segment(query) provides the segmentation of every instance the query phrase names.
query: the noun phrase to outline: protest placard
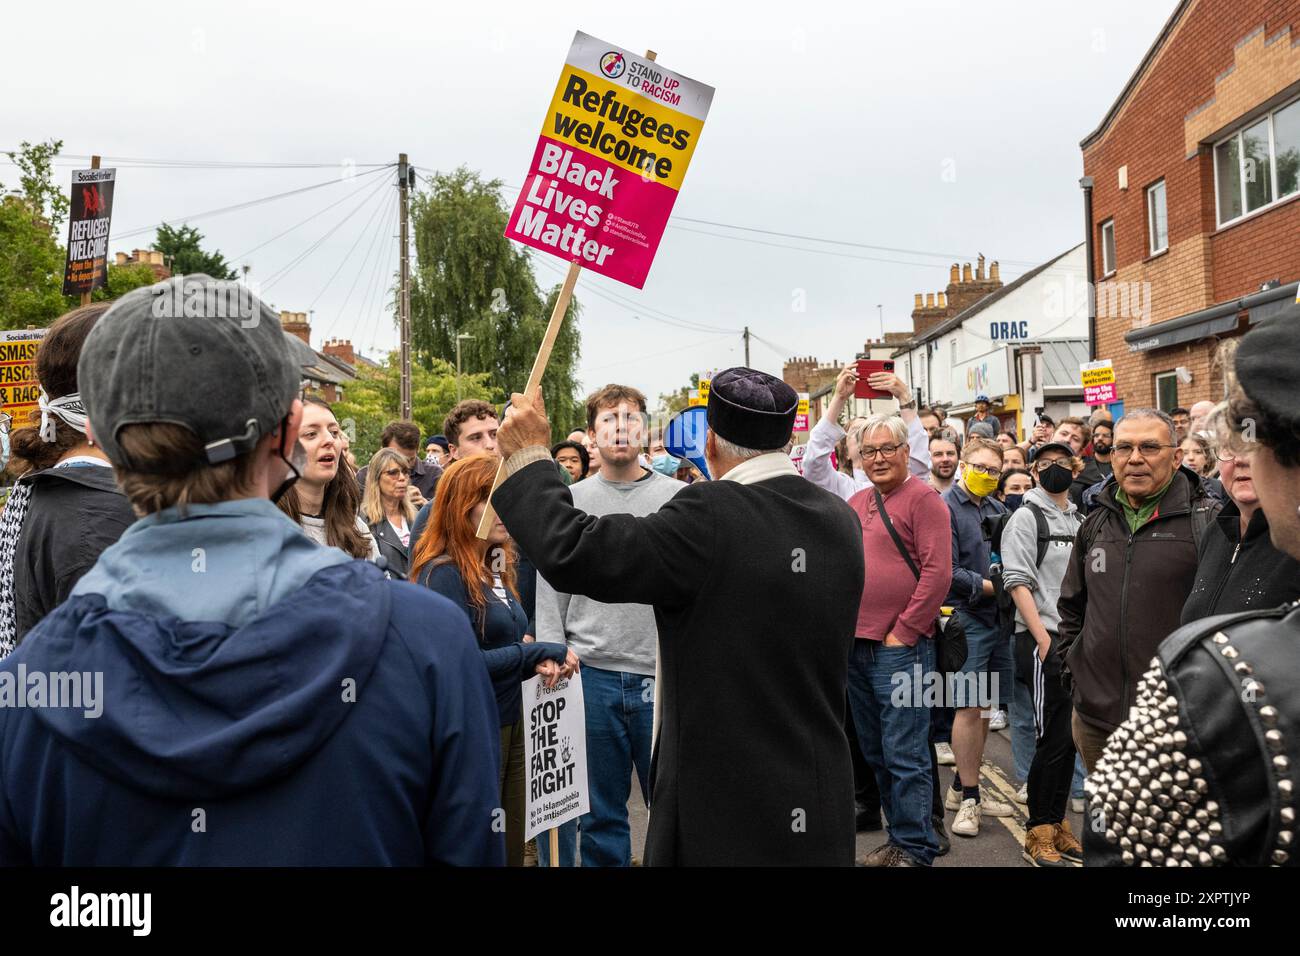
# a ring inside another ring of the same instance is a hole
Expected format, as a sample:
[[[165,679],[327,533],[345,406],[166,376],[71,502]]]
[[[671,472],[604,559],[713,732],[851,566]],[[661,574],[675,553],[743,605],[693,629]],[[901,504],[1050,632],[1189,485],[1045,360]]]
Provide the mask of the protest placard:
[[[107,255],[115,175],[115,169],[74,170],[72,176],[68,240],[63,289],[63,295],[87,294],[106,284]]]
[[[810,393],[804,392],[798,393],[798,402],[796,415],[792,429],[793,433],[807,432],[809,428]]]
[[[577,31],[556,89],[528,173],[504,235],[570,262],[523,393],[535,399],[581,268],[587,267],[640,289],[644,283],[711,102],[714,89],[658,67],[653,50],[641,57]],[[476,536],[485,540],[496,516],[490,503],[480,518]],[[499,464],[491,491],[503,481],[505,462]]]
[[[1084,387],[1085,403],[1090,406],[1110,403],[1118,400],[1115,385],[1115,374],[1111,360],[1099,360],[1080,364],[1081,383]]]
[[[658,63],[578,31],[570,49],[520,193],[507,226],[505,236],[638,288],[642,288],[695,148],[714,93],[712,88],[663,68]]]
[[[28,413],[38,405],[39,385],[35,370],[35,359],[41,341],[46,333],[47,329],[0,331],[0,404],[4,413],[11,415],[14,428],[27,426]]]
[[[526,780],[525,841],[530,840],[539,832],[552,829],[589,811],[585,730],[585,711],[580,671],[548,688],[540,675],[523,682]]]

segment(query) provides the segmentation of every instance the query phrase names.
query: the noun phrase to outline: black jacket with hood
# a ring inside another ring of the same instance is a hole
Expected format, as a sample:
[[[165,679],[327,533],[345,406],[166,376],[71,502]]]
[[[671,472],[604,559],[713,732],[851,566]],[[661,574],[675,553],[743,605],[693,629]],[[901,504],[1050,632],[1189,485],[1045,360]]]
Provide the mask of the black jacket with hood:
[[[1206,535],[1201,547],[1197,576],[1192,591],[1183,607],[1181,623],[1185,625],[1213,615],[1271,608],[1300,599],[1300,562],[1272,546],[1268,521],[1261,507],[1255,511],[1242,537],[1238,505],[1230,501],[1217,516],[1215,529]]]
[[[1207,494],[1197,474],[1180,466],[1151,518],[1133,533],[1115,496],[1118,488],[1114,475],[1107,481],[1079,532],[1058,603],[1060,615],[1059,653],[1073,683],[1073,706],[1081,721],[1110,732],[1123,721],[1135,699],[1138,680],[1147,669],[1161,641],[1179,627],[1182,610],[1197,575],[1199,542],[1217,531],[1210,526],[1221,505]]]
[[[75,584],[89,571],[104,550],[118,540],[136,517],[127,499],[116,484],[111,467],[83,464],[50,467],[21,479],[31,485],[31,496],[16,547],[14,562],[14,592],[16,619],[16,643],[20,643],[28,631],[68,597]]]

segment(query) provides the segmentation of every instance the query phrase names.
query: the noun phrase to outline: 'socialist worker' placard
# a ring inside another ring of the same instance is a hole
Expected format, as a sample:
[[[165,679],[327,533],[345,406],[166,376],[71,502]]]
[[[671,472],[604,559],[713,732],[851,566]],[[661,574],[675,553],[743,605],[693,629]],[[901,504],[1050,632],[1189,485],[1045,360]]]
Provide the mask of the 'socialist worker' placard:
[[[67,256],[63,289],[64,296],[90,292],[106,283],[107,254],[115,174],[115,169],[73,170]]]
[[[5,413],[12,416],[13,428],[24,427],[28,424],[28,413],[38,405],[39,385],[35,371],[35,360],[38,349],[47,329],[0,332],[0,405]]]
[[[529,170],[506,231],[506,236],[637,288],[643,286],[711,104],[714,90],[611,44],[578,32],[568,55]]]
[[[570,678],[561,680],[552,688],[546,687],[542,676],[537,676],[521,684],[524,714],[526,777],[525,841],[532,839],[537,833],[554,828],[589,811],[585,738],[585,711],[580,672]]]

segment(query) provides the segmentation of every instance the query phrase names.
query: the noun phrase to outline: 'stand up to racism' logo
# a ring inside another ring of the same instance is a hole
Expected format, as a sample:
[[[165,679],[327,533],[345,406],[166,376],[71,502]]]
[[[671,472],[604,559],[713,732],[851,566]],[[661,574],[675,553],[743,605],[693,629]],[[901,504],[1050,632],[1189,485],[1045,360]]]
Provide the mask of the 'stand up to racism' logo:
[[[619,77],[624,73],[626,66],[625,60],[622,54],[614,51],[612,51],[603,55],[600,60],[600,67],[601,71],[607,78],[614,79]]]

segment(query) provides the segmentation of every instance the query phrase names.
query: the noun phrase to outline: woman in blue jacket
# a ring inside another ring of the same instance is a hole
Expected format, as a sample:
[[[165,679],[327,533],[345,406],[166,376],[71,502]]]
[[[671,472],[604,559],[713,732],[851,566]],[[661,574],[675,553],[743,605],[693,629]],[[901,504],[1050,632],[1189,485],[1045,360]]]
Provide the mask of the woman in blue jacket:
[[[516,558],[511,539],[498,518],[485,539],[476,538],[476,530],[485,509],[499,460],[491,455],[479,455],[454,462],[441,477],[426,532],[420,537],[411,561],[410,579],[441,594],[464,609],[479,640],[485,662],[495,690],[501,723],[500,754],[501,795],[506,815],[506,853],[508,866],[523,866],[525,777],[521,682],[536,673],[544,676],[550,685],[578,669],[578,658],[563,644],[525,641],[529,619],[520,601],[516,580]]]

